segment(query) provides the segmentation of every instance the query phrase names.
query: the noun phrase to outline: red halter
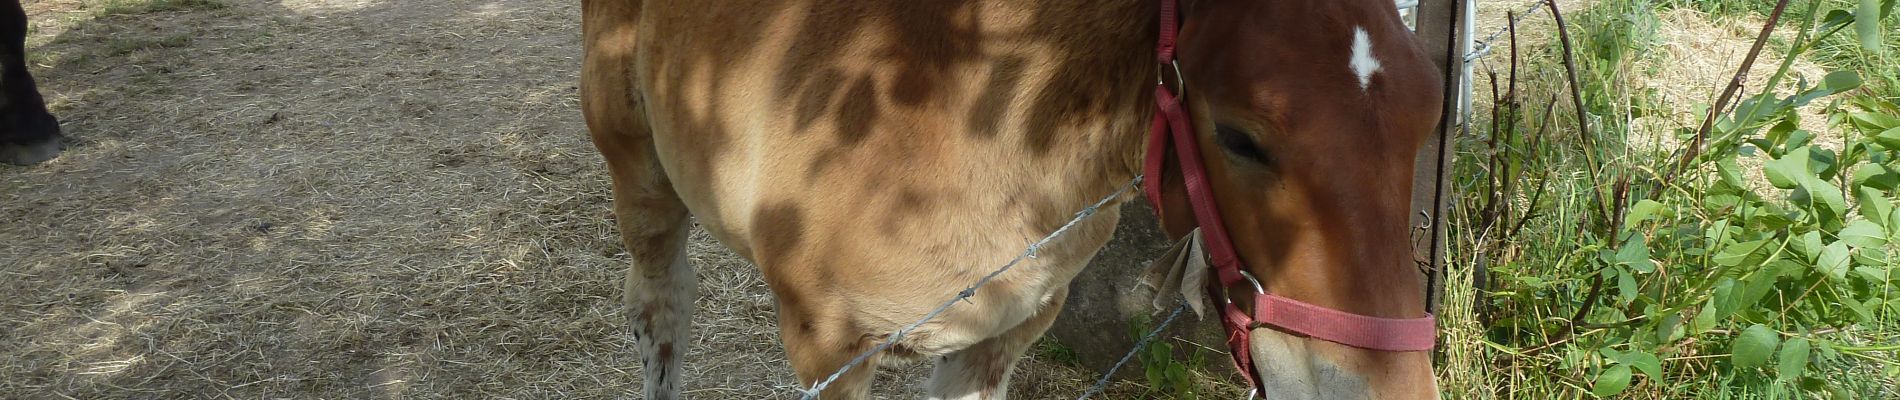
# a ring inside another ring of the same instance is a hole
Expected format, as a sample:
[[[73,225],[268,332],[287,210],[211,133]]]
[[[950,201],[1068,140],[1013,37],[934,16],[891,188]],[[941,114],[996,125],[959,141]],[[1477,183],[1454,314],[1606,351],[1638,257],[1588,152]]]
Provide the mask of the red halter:
[[[1236,366],[1244,373],[1253,388],[1262,389],[1250,357],[1249,332],[1255,328],[1268,325],[1316,338],[1365,349],[1388,351],[1424,351],[1432,349],[1435,343],[1435,319],[1429,312],[1422,318],[1399,319],[1373,317],[1338,311],[1267,293],[1244,270],[1225,228],[1208,180],[1195,132],[1179,98],[1158,80],[1155,91],[1157,108],[1144,164],[1144,195],[1159,215],[1162,207],[1161,187],[1166,153],[1172,139],[1194,216],[1202,229],[1210,262],[1219,280],[1208,286],[1210,298],[1224,301],[1220,314]],[[1157,63],[1171,67],[1179,74],[1174,54],[1177,31],[1177,0],[1162,0],[1160,15],[1160,36],[1157,48]],[[1245,282],[1255,289],[1252,316],[1226,296],[1225,288],[1239,286]]]

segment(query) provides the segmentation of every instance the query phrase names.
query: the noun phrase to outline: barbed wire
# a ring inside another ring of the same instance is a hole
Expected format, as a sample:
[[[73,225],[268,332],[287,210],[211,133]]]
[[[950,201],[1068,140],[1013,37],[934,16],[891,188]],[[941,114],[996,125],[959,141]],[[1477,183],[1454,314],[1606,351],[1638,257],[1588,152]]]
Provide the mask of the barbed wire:
[[[1168,326],[1188,307],[1185,302],[1178,306],[1160,323],[1154,327],[1143,337],[1115,364],[1090,388],[1076,399],[1083,400],[1105,389],[1109,381],[1117,371],[1132,359],[1134,355],[1141,351]],[[1158,296],[1164,293],[1157,293]]]
[[[1487,55],[1495,48],[1492,43],[1528,16],[1534,13],[1546,5],[1546,2],[1542,0],[1533,0],[1529,6],[1515,16],[1505,25],[1500,27],[1480,41],[1474,44],[1474,49],[1464,57],[1464,62],[1469,63]]]
[[[896,331],[880,344],[860,354],[822,381],[814,385],[809,389],[800,390],[803,399],[816,399],[820,392],[847,372],[865,361],[873,355],[889,349],[906,334],[941,314],[957,303],[975,295],[975,291],[999,275],[1008,271],[1026,259],[1033,259],[1043,246],[1065,233],[1081,221],[1092,215],[1109,202],[1124,195],[1128,191],[1139,186],[1144,177],[1137,175],[1134,179],[1119,189],[1078,212],[1074,217],[1062,226],[1028,247],[1024,252],[998,269],[981,278],[971,285],[918,320]]]

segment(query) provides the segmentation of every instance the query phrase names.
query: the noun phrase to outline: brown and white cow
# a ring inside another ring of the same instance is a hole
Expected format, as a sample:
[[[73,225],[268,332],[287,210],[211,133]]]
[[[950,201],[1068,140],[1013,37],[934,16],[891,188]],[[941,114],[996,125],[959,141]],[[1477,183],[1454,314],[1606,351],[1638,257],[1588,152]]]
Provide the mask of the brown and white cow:
[[[626,283],[626,305],[645,363],[646,399],[677,398],[697,284],[684,252],[690,216],[726,246],[759,266],[778,303],[781,339],[801,384],[812,385],[1068,221],[1073,214],[1141,173],[1156,102],[1156,78],[1176,79],[1156,62],[1158,0],[800,0],[772,1],[584,0],[583,114],[611,173],[619,228],[634,265]],[[1271,293],[1335,310],[1374,317],[1414,318],[1425,314],[1422,278],[1413,265],[1407,222],[1414,155],[1438,122],[1443,90],[1440,77],[1388,0],[1182,0],[1178,67],[1211,187],[1238,256]],[[932,358],[937,364],[928,388],[933,398],[1003,398],[1014,363],[1060,312],[1069,282],[1110,237],[1119,215],[1111,206],[911,334],[878,358]],[[1261,326],[1248,334],[1261,383],[1273,398],[1436,398],[1436,389],[1427,352],[1365,350]],[[1178,238],[1194,228],[1177,171],[1164,177],[1163,224]],[[873,367],[854,368],[822,392],[825,398],[867,398]]]

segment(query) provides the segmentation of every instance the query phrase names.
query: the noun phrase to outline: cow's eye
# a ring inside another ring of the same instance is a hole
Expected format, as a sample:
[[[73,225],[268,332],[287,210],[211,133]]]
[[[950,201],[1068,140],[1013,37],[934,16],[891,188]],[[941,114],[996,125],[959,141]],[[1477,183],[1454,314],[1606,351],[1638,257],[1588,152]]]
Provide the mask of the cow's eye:
[[[1216,125],[1217,141],[1226,153],[1235,158],[1268,166],[1270,159],[1264,150],[1256,144],[1250,136],[1242,131],[1225,125]]]

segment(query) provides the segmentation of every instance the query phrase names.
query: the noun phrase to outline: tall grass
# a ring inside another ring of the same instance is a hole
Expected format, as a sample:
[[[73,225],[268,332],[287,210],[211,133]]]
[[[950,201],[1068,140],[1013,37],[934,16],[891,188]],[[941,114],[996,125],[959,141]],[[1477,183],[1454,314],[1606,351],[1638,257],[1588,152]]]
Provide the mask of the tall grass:
[[[1884,16],[1881,28],[1886,31],[1882,37],[1886,51],[1879,53],[1871,52],[1860,43],[1858,35],[1838,35],[1829,37],[1816,44],[1807,54],[1812,59],[1831,68],[1861,71],[1868,87],[1873,89],[1867,95],[1879,96],[1888,102],[1900,102],[1900,69],[1894,66],[1900,63],[1900,29],[1893,23],[1895,2],[1887,1],[1876,1],[1876,7]],[[1714,15],[1726,17],[1758,17],[1767,13],[1773,2],[1764,2],[1725,0],[1671,0],[1680,6],[1697,9]],[[1844,12],[1851,12],[1857,9],[1861,0],[1822,0],[1821,10],[1840,10]],[[1788,43],[1773,43],[1784,50]]]
[[[1681,62],[1662,51],[1663,11],[1694,9],[1756,32],[1776,2],[1732,0],[1607,0],[1565,16],[1566,34],[1500,51],[1477,78],[1491,84],[1458,142],[1448,289],[1444,313],[1449,340],[1441,374],[1447,398],[1900,398],[1896,385],[1900,303],[1892,261],[1900,257],[1900,213],[1893,212],[1900,183],[1900,90],[1893,61],[1900,34],[1886,34],[1884,55],[1856,38],[1857,0],[1792,1],[1782,13],[1760,63],[1774,72],[1764,81],[1745,82],[1733,100],[1717,100],[1723,82],[1693,82],[1716,88],[1706,93],[1671,93],[1692,82],[1658,82],[1659,62]],[[1791,74],[1792,61],[1806,57],[1828,70],[1822,77]],[[1704,129],[1702,116],[1718,104],[1724,105]],[[1724,79],[1741,65],[1723,64]]]

